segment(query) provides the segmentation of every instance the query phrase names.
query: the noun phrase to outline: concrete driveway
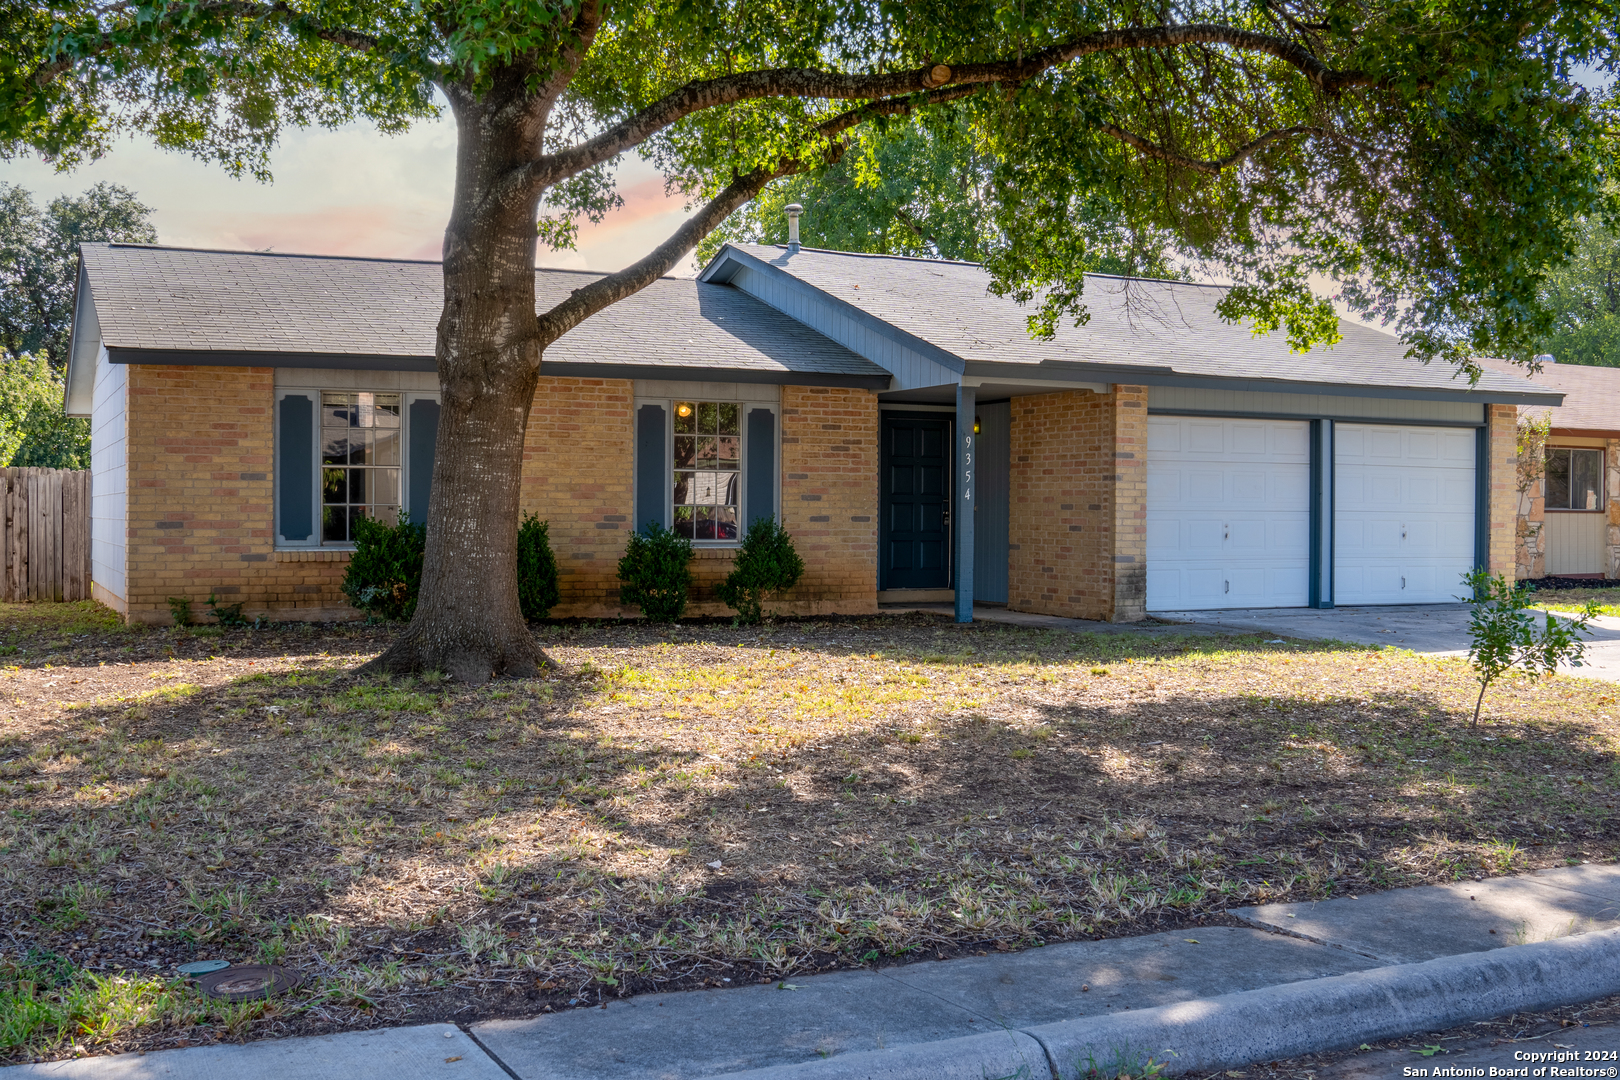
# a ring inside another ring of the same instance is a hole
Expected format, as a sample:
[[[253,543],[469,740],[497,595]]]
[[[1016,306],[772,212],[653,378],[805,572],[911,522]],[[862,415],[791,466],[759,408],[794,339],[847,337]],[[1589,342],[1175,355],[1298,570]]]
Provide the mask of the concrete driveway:
[[[1432,655],[1465,655],[1469,647],[1469,605],[1459,603],[1426,605],[1345,607],[1324,610],[1295,608],[1151,613],[1159,619],[1239,632],[1269,632],[1281,636],[1319,640],[1336,640],[1375,646],[1387,646]],[[1580,668],[1560,667],[1563,674],[1620,682],[1620,618],[1598,617],[1592,621],[1585,662]]]

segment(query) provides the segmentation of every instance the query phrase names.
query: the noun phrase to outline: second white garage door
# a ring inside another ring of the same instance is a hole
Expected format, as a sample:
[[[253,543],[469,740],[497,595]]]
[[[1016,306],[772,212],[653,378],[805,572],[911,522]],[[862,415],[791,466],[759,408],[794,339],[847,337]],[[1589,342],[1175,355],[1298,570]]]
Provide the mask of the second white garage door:
[[[1309,548],[1309,426],[1307,422],[1227,420],[1183,417],[1148,418],[1146,576],[1147,605],[1150,610],[1191,610],[1248,607],[1305,606],[1308,602]]]
[[[1463,591],[1462,576],[1474,567],[1475,531],[1475,432],[1470,429],[1341,424],[1335,425],[1335,552],[1334,601],[1337,605],[1454,602]]]

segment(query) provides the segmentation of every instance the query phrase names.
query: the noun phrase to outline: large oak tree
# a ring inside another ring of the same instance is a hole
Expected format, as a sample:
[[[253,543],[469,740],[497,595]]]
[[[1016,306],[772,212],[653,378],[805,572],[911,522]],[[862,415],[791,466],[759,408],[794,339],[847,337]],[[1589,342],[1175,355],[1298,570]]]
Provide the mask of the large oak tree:
[[[1350,306],[1396,324],[1417,362],[1489,351],[1522,358],[1550,324],[1538,292],[1546,273],[1568,258],[1579,218],[1617,216],[1603,186],[1616,132],[1612,98],[1575,80],[1612,77],[1620,20],[1611,0],[1216,0],[651,0],[37,0],[0,6],[0,152],[37,152],[70,167],[127,131],[257,174],[281,127],[369,119],[395,130],[447,103],[458,125],[455,193],[444,241],[444,296],[436,349],[443,399],[423,587],[414,620],[376,665],[393,671],[435,667],[468,681],[533,671],[542,658],[518,611],[514,568],[521,446],[546,347],[584,319],[645,287],[774,180],[835,165],[858,129],[925,113],[964,126],[987,161],[994,240],[986,258],[997,290],[1029,303],[1034,334],[1083,313],[1082,274],[1098,256],[1087,209],[1104,204],[1127,233],[1163,235],[1188,261],[1236,281],[1224,313],[1285,332],[1298,347],[1333,339],[1332,309],[1306,288],[1310,273],[1331,277]],[[647,155],[694,201],[695,214],[631,267],[587,283],[550,310],[536,311],[533,269],[538,241],[568,244],[573,220],[612,209],[614,164],[628,151]]]

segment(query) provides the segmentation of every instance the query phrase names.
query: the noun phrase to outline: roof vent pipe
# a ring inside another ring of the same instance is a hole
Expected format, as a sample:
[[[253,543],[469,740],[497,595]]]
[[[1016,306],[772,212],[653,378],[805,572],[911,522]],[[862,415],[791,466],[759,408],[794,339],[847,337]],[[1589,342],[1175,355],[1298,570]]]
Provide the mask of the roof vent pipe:
[[[1555,364],[1556,360],[1554,354],[1540,354],[1535,357],[1535,362],[1542,365],[1551,364]]]
[[[795,253],[800,249],[799,224],[799,218],[803,211],[802,205],[795,203],[786,205],[785,210],[788,220],[788,249],[790,253]]]

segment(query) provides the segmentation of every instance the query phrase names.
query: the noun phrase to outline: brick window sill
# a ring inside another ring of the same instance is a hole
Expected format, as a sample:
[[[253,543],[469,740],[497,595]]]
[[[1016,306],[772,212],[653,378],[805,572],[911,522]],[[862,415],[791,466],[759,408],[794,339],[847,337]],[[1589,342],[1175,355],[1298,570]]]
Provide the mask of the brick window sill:
[[[347,562],[353,554],[353,550],[331,549],[287,549],[275,551],[275,562]]]

